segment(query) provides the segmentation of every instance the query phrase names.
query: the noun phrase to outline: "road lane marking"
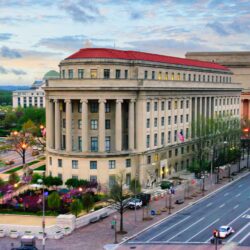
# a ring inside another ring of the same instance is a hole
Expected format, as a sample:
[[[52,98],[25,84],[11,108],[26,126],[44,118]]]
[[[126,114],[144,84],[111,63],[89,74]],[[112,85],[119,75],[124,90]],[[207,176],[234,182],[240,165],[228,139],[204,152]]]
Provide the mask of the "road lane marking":
[[[166,241],[166,242],[170,242],[171,239],[175,238],[179,235],[186,231],[187,230],[201,221],[205,219],[205,217],[203,217],[197,221],[196,222],[192,224],[188,227],[177,233],[179,234],[175,235]]]
[[[170,227],[169,227],[155,236],[147,240],[146,242],[149,242],[155,238],[156,238],[160,235],[166,232],[171,229],[175,226],[186,220],[192,216],[187,216],[187,217],[183,219],[177,223],[176,223]]]
[[[250,236],[250,231],[248,234],[241,239],[238,243],[240,244],[246,239]]]
[[[190,241],[191,239],[195,237],[202,232],[214,224],[221,219],[218,219],[220,218],[217,219],[211,223],[206,227],[201,230],[193,236],[186,241],[184,242],[186,243]]]
[[[212,202],[208,204],[205,206],[208,207],[212,205],[213,203]]]
[[[230,195],[229,194],[229,193],[225,193],[224,196]]]
[[[242,187],[242,184],[241,184],[237,186],[239,187],[238,188]]]
[[[242,194],[240,193],[235,196],[236,197],[238,197]]]
[[[232,208],[235,209],[239,207],[239,206],[239,204],[234,207]]]
[[[250,222],[247,224],[242,228],[235,234],[234,234],[232,238],[231,238],[226,242],[230,242],[235,238],[246,228],[250,225]]]
[[[225,203],[221,205],[218,207],[221,208],[225,206]]]

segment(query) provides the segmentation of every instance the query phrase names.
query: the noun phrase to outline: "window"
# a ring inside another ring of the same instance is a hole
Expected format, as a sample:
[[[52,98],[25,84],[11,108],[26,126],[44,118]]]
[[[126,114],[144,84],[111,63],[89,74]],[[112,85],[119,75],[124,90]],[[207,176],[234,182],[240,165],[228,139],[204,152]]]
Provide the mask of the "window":
[[[174,109],[177,109],[178,107],[178,101],[174,101]]]
[[[97,161],[90,161],[90,169],[97,169]]]
[[[62,181],[62,174],[60,173],[58,173],[58,179],[59,177]],[[52,176],[51,173],[50,176]]]
[[[111,103],[110,102],[106,102],[105,105],[105,111],[106,113],[110,113],[111,111]]]
[[[163,100],[161,103],[161,110],[164,111],[165,107],[165,102]]]
[[[183,121],[183,115],[180,115],[180,122],[182,125]]]
[[[122,70],[118,69],[116,71],[116,79],[120,79],[121,75],[121,71]]]
[[[183,105],[184,107],[183,102],[184,101],[181,101],[180,104],[180,108],[183,109]]]
[[[158,107],[158,103],[156,102],[154,102],[154,111],[157,111]]]
[[[171,110],[171,101],[168,101],[168,110]]]
[[[151,164],[151,156],[149,154],[147,157],[147,164]]]
[[[78,169],[78,160],[72,160],[72,169]]]
[[[62,70],[61,73],[61,78],[63,78],[64,80],[65,76],[65,70]]]
[[[110,152],[111,148],[111,137],[110,136],[106,136],[105,139],[105,150],[106,152]]]
[[[174,142],[178,141],[177,140],[177,130],[175,130],[174,133]]]
[[[165,125],[165,121],[164,117],[161,117],[161,126],[164,126]]]
[[[82,120],[80,119],[78,119],[78,129],[81,129],[82,127]]]
[[[162,80],[162,72],[158,72],[158,80]]]
[[[109,187],[111,188],[116,182],[115,175],[110,175],[109,178]]]
[[[174,73],[172,73],[171,76],[171,80],[174,80]]]
[[[49,157],[49,164],[52,165],[52,157]]]
[[[186,139],[188,139],[189,135],[189,128],[186,128]]]
[[[183,81],[186,81],[186,75],[187,74],[183,73]]]
[[[104,69],[104,79],[109,79],[110,77],[110,69]]]
[[[214,82],[214,76],[212,74],[212,82]]]
[[[154,127],[157,127],[157,118],[154,118]]]
[[[191,81],[191,74],[188,74],[188,81]]]
[[[193,81],[196,81],[196,74],[194,74],[193,77]]]
[[[131,182],[131,173],[126,173],[126,181],[125,181],[127,186],[129,186]]]
[[[91,125],[90,123],[91,130],[97,130],[98,128],[98,120],[91,120]]]
[[[90,182],[92,182],[96,183],[97,181],[97,176],[95,175],[90,175]]]
[[[175,151],[175,156],[178,156],[178,148],[176,148]]]
[[[66,128],[66,119],[62,119],[62,127],[65,128]]]
[[[187,153],[189,153],[189,151],[190,147],[188,145],[186,149]]]
[[[172,156],[172,150],[169,150],[168,153],[168,157],[171,158]]]
[[[152,80],[156,79],[155,78],[155,71],[152,71]]]
[[[181,147],[181,154],[184,154],[184,147]]]
[[[171,116],[168,116],[168,125],[171,125]]]
[[[97,113],[98,111],[98,103],[96,102],[91,102],[90,105],[90,112],[93,113]]]
[[[111,129],[111,124],[110,126],[111,123],[110,119],[106,119],[105,122],[105,129]]]
[[[109,169],[115,169],[116,165],[116,161],[114,160],[109,160]]]
[[[163,131],[161,134],[161,145],[164,145],[165,141],[164,143],[165,140],[164,139],[165,135]]]
[[[82,69],[78,69],[78,77],[79,79],[83,79],[84,77],[84,70]]]
[[[126,159],[125,162],[126,167],[131,167],[131,159]]]
[[[62,167],[62,159],[58,159],[58,167]]]
[[[177,80],[181,80],[180,73],[178,73],[177,76]]]
[[[146,123],[146,128],[150,128],[150,120],[151,119],[147,118]]]
[[[171,131],[168,131],[168,143],[171,143]]]
[[[149,148],[150,146],[150,135],[147,135],[146,138],[146,147]]]
[[[186,108],[189,108],[189,100],[186,100]]]
[[[98,137],[91,137],[91,152],[97,152],[98,150]]]
[[[147,102],[147,112],[151,111],[150,110],[150,102]]]
[[[71,79],[73,78],[73,69],[69,69],[68,72],[68,78]]]
[[[165,80],[168,80],[168,72],[165,72]]]
[[[80,136],[78,136],[78,150],[81,151],[82,151],[82,137]]]
[[[148,71],[144,71],[144,79],[147,79],[148,77]]]
[[[189,122],[189,116],[190,115],[186,114],[186,122]]]
[[[158,135],[156,134],[154,134],[154,146],[157,146],[158,142]]]
[[[125,70],[124,73],[124,78],[127,79],[128,77],[128,70]]]
[[[177,124],[177,115],[175,115],[174,118],[174,124]]]
[[[97,78],[97,69],[91,69],[90,74],[91,78],[94,79],[92,78]]]
[[[201,79],[201,75],[198,75],[198,80],[200,83]]]

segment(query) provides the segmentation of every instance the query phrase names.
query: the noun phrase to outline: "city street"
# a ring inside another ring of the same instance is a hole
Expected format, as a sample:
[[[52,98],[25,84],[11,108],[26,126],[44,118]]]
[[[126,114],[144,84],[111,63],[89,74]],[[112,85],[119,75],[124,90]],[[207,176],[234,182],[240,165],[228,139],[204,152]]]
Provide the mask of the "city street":
[[[142,245],[163,244],[210,244],[213,229],[217,229],[222,225],[231,225],[236,232],[223,241],[223,244],[227,243],[234,242],[241,246],[246,246],[250,247],[250,184],[250,174],[237,181],[234,182],[234,183],[196,204],[183,210],[168,218],[159,224],[154,226],[130,240],[127,244],[137,244]]]

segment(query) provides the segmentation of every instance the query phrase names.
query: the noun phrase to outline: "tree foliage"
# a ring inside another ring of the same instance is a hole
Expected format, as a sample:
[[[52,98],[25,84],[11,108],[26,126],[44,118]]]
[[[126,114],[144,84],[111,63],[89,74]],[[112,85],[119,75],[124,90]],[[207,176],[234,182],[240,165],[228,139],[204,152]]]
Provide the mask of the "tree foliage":
[[[60,208],[61,202],[59,194],[56,192],[52,192],[48,197],[48,207],[52,210],[58,210]]]
[[[35,172],[32,176],[32,178],[31,183],[36,184],[37,184],[39,179],[43,179],[43,178],[40,174],[36,173]]]
[[[62,185],[63,183],[61,179],[62,178],[50,176],[48,176],[44,178],[44,183],[47,187],[58,186]]]
[[[8,179],[9,184],[15,185],[14,184],[19,182],[20,179],[17,173],[15,172],[11,173],[9,176],[9,181]]]
[[[83,209],[87,211],[85,212],[89,212],[93,207],[95,202],[94,199],[93,195],[90,193],[88,192],[84,194],[83,195],[82,197]]]
[[[139,181],[140,180],[132,179],[130,182],[129,188],[131,192],[135,195],[141,192],[141,185]]]
[[[3,179],[0,177],[0,187],[4,186],[5,183]]]
[[[77,199],[73,201],[70,206],[70,211],[77,217],[82,210],[83,209],[82,204],[82,202],[78,199]]]

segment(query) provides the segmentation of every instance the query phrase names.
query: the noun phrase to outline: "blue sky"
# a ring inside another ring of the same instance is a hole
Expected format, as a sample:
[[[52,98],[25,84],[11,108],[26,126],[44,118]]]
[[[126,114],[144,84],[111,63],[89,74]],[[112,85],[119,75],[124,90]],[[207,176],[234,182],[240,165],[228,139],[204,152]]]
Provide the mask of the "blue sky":
[[[120,0],[0,0],[0,85],[7,84],[31,84],[34,80],[39,79],[50,69],[58,70],[58,65],[61,60],[79,49],[87,46],[137,50],[183,57],[187,51],[243,51],[250,50],[250,0],[244,0]]]

